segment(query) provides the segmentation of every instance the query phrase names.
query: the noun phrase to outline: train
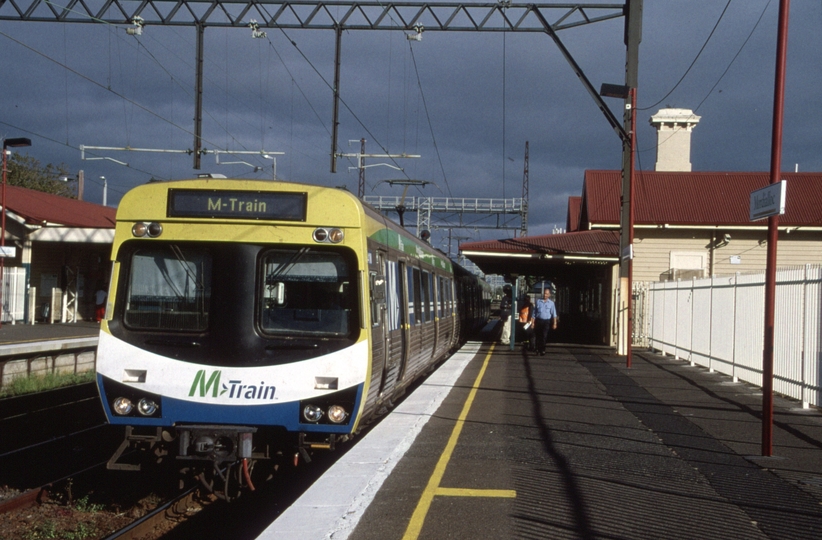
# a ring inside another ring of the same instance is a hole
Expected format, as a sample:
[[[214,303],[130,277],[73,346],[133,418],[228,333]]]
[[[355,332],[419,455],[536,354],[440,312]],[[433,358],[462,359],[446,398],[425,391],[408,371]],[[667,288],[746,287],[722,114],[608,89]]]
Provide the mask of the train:
[[[140,470],[150,464],[173,463],[225,499],[232,499],[283,463],[310,461],[312,455],[347,441],[390,407],[411,386],[490,320],[491,289],[487,284],[344,189],[278,181],[258,181],[206,177],[187,180],[151,182],[133,189],[123,196],[117,211],[111,260],[112,268],[97,354],[96,381],[108,423],[124,427],[124,438],[108,464],[109,469]]]

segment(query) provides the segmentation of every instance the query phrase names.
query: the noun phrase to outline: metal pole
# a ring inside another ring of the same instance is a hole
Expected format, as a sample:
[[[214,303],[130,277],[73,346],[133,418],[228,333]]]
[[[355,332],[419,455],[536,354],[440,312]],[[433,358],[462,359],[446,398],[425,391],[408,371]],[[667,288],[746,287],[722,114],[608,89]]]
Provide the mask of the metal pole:
[[[514,351],[516,347],[516,326],[518,319],[518,310],[517,299],[520,288],[520,277],[518,276],[512,285],[513,289],[512,292],[511,313],[509,316],[510,323],[509,350]]]
[[[636,88],[632,87],[629,91],[630,95],[630,143],[628,180],[629,190],[628,212],[629,216],[627,245],[629,249],[629,258],[627,262],[627,276],[628,280],[626,304],[627,310],[626,368],[632,368],[632,352],[633,318],[634,314],[633,305],[633,253],[635,210],[634,200],[635,196],[635,184],[634,180],[635,172],[636,128]]]
[[[358,197],[361,199],[365,196],[365,168],[364,164],[365,148],[366,139],[362,137],[361,142],[361,149],[359,161],[359,176],[358,193]]]
[[[625,83],[629,90],[628,94],[625,98],[623,116],[623,132],[631,131],[623,140],[622,171],[622,206],[620,212],[620,259],[619,278],[620,304],[618,325],[619,333],[617,341],[618,354],[626,354],[626,365],[630,367],[632,354],[631,347],[632,334],[630,309],[632,293],[632,259],[626,258],[632,256],[633,224],[631,215],[633,198],[631,177],[633,173],[635,158],[633,151],[636,142],[632,134],[635,130],[635,105],[633,101],[638,83],[638,53],[641,40],[643,0],[629,0],[626,5],[626,25],[624,39],[626,46]]]
[[[7,153],[6,140],[3,141],[2,170],[2,215],[0,227],[2,230],[2,236],[0,236],[0,246],[5,249],[6,223],[6,192],[7,170]],[[2,327],[4,299],[4,269],[5,253],[2,253],[0,260],[0,327]]]
[[[337,25],[336,31],[335,54],[335,66],[333,91],[334,95],[333,109],[332,132],[331,171],[329,172],[336,173],[336,158],[338,138],[339,114],[339,99],[340,67],[341,45],[342,27]]]
[[[779,219],[778,215],[768,217],[768,235],[765,292],[765,310],[763,368],[762,456],[771,456],[773,439],[773,387],[775,286],[776,280],[777,246]],[[775,73],[770,185],[780,183],[785,81],[789,7],[790,0],[780,0],[776,57],[776,69]]]
[[[202,100],[203,88],[203,51],[204,33],[205,25],[201,23],[197,23],[196,28],[196,58],[195,63],[196,67],[195,84],[195,110],[194,125],[193,168],[198,171],[201,167],[202,127],[202,112],[203,104]]]

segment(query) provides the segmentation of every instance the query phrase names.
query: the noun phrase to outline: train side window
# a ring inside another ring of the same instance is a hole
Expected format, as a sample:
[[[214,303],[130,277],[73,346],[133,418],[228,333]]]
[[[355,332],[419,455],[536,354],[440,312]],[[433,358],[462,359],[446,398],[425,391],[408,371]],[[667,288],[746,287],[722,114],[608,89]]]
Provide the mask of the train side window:
[[[399,277],[402,270],[398,268],[399,264],[395,261],[388,261],[387,265],[386,286],[387,297],[386,301],[387,305],[387,325],[389,330],[396,330],[400,328],[400,316],[402,292],[402,283]]]
[[[375,272],[370,272],[370,294],[371,316],[372,326],[378,326],[382,324],[380,317],[382,312],[381,306],[385,304],[386,296],[385,285],[385,281],[384,277],[379,275]]]
[[[426,271],[421,271],[421,278],[422,302],[422,308],[424,316],[423,318],[424,322],[428,322],[432,320],[431,311],[431,304],[430,273]]]
[[[413,313],[411,320],[411,325],[422,324],[424,316],[421,306],[420,270],[417,268],[409,268],[409,312]]]
[[[452,315],[454,314],[454,284],[453,279],[449,278],[448,281],[447,290],[449,305],[449,314]]]
[[[435,318],[435,305],[436,299],[435,292],[435,277],[433,273],[428,273],[429,278],[426,285],[428,292],[428,296],[430,300],[428,307],[428,313],[429,321],[433,321]]]
[[[135,329],[161,329],[169,331],[203,331],[207,329],[212,287],[212,256],[204,250],[170,244],[134,251],[129,262],[129,282],[125,305],[124,322],[127,327]]]

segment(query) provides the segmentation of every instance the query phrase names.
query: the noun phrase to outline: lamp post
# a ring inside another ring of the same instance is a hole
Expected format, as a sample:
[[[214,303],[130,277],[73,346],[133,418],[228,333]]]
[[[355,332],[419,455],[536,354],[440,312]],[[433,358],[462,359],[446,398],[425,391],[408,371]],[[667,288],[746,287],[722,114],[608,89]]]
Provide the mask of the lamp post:
[[[0,326],[2,326],[3,313],[5,312],[3,295],[4,289],[4,263],[7,253],[5,248],[6,226],[6,194],[7,172],[7,148],[12,147],[26,147],[31,146],[31,140],[27,138],[11,138],[9,139],[3,139],[2,166],[2,195],[0,195],[2,207],[2,216],[0,219],[0,228],[2,232],[0,236]]]

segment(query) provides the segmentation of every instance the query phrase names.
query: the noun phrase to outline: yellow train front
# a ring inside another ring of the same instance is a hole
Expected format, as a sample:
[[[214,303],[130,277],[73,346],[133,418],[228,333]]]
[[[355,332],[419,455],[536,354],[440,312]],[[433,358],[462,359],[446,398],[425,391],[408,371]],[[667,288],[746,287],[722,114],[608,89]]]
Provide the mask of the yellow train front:
[[[347,439],[413,381],[446,355],[461,339],[452,262],[343,190],[290,183],[215,179],[202,179],[173,182],[155,182],[136,188],[124,196],[118,208],[109,299],[98,348],[97,382],[109,422],[126,426],[124,442],[109,464],[110,468],[139,469],[147,457],[160,460],[170,456],[224,480],[235,469],[237,486],[250,482],[249,467],[279,456],[291,461]]]

